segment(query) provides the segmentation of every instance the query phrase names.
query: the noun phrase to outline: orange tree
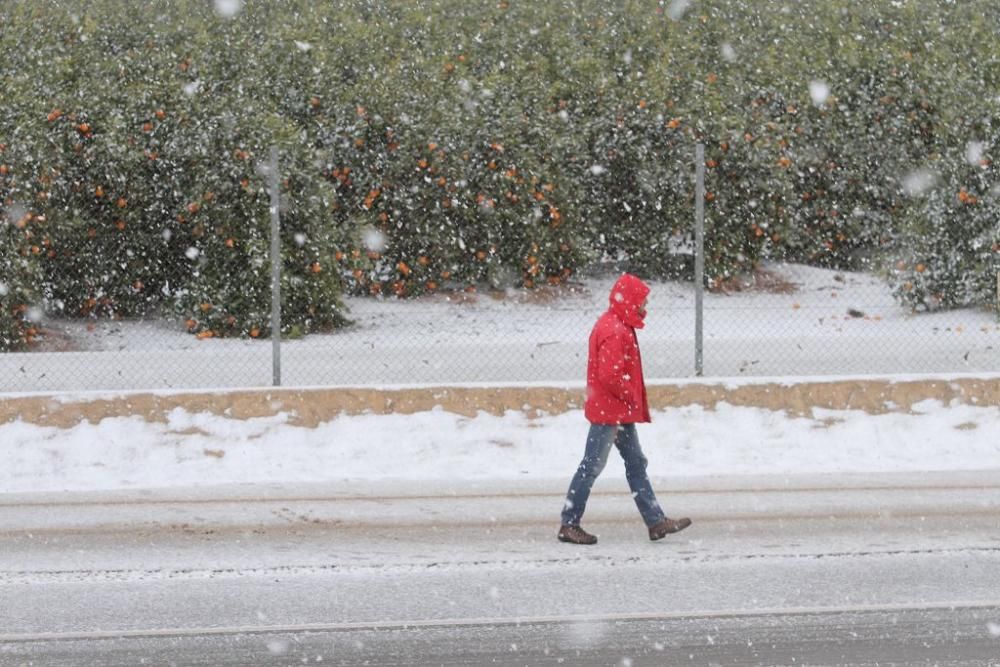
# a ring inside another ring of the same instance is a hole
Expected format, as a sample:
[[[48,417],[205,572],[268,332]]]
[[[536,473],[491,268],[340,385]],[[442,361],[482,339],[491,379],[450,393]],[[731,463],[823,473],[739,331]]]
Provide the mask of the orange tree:
[[[23,165],[29,164],[30,155],[17,149],[17,145],[0,142],[0,351],[21,349],[30,345],[38,334],[38,326],[41,282],[39,272],[39,259],[50,249],[44,216],[37,213],[31,191],[22,188],[22,184],[31,182]]]
[[[770,258],[841,268],[870,269],[883,257],[918,259],[925,280],[932,257],[916,258],[914,251],[943,253],[948,244],[920,245],[942,216],[995,215],[993,192],[952,158],[972,141],[991,147],[995,115],[982,91],[996,88],[1000,54],[987,17],[989,2],[903,4],[808,0],[781,6],[717,0],[695,3],[598,2],[550,3],[470,3],[453,0],[307,2],[246,0],[236,16],[218,16],[212,3],[190,0],[126,3],[92,0],[86,11],[22,0],[0,4],[5,114],[0,132],[14,179],[5,185],[48,243],[3,279],[50,312],[73,316],[137,316],[157,312],[177,313],[197,335],[262,335],[269,310],[269,197],[259,167],[272,144],[282,151],[282,268],[288,334],[342,325],[341,292],[407,296],[439,289],[560,283],[591,262],[614,261],[650,276],[690,277],[693,143],[706,143],[707,270],[716,285]],[[952,243],[968,260],[939,275],[961,287],[980,263],[978,223],[965,225],[976,245]],[[937,178],[919,198],[907,194],[907,174],[920,169]],[[809,93],[815,81],[830,87],[826,97]]]
[[[895,259],[889,274],[895,294],[904,303],[919,311],[975,305],[996,305],[998,275],[1000,271],[1000,221],[995,213],[1000,197],[997,186],[998,173],[995,162],[998,156],[998,145],[995,138],[990,144],[978,145],[943,159],[937,166],[940,171],[939,182],[923,191],[912,193],[919,203],[913,208],[914,219],[894,245]]]
[[[66,315],[140,316],[168,308],[179,313],[192,331],[201,335],[264,335],[270,310],[268,253],[269,201],[259,167],[272,144],[282,147],[284,324],[290,333],[344,324],[339,278],[331,264],[324,269],[320,256],[337,231],[324,226],[324,188],[313,176],[313,154],[279,104],[266,102],[268,76],[280,63],[232,55],[270,53],[265,34],[203,15],[209,23],[155,30],[134,7],[124,7],[128,19],[120,26],[74,19],[54,12],[47,38],[37,46],[51,65],[13,87],[23,105],[22,123],[36,134],[30,149],[37,152],[33,184],[45,193],[44,209],[50,246],[42,259],[47,309]],[[22,5],[19,28],[30,24],[37,9]],[[30,95],[34,89],[53,91],[44,101]],[[222,30],[226,48],[210,48]]]

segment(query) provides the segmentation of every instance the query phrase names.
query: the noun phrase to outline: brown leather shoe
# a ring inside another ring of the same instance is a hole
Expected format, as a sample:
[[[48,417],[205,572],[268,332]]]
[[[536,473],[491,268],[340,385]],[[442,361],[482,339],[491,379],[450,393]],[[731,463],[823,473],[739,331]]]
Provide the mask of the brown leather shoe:
[[[648,529],[650,540],[658,540],[669,534],[678,532],[690,526],[692,522],[689,518],[674,519],[664,518],[663,520],[652,526]]]
[[[578,526],[562,525],[559,530],[557,537],[559,541],[576,544],[587,545],[597,544],[597,536],[588,533]]]

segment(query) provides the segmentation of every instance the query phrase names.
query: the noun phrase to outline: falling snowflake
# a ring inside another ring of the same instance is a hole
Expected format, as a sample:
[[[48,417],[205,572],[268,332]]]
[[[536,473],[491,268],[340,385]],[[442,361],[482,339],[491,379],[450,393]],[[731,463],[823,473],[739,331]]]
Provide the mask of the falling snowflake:
[[[672,20],[677,21],[681,20],[691,3],[691,0],[672,0],[667,10],[667,14]]]
[[[372,252],[382,252],[386,246],[386,239],[385,234],[378,230],[373,228],[368,228],[363,234],[363,242],[366,249]]]
[[[819,107],[825,104],[830,94],[830,88],[826,82],[819,80],[814,80],[809,83],[809,89],[810,95],[814,104]]]
[[[267,650],[273,655],[283,655],[287,653],[289,649],[289,642],[285,640],[275,640],[267,642]]]
[[[984,147],[984,143],[979,141],[970,141],[966,147],[966,159],[969,164],[975,166],[980,165],[983,155]]]
[[[216,13],[221,17],[229,19],[235,17],[243,8],[243,0],[215,0],[214,4]]]
[[[924,169],[920,169],[907,174],[903,179],[902,184],[903,188],[907,195],[912,196],[919,196],[925,193],[934,186],[937,181],[937,176],[934,172]]]

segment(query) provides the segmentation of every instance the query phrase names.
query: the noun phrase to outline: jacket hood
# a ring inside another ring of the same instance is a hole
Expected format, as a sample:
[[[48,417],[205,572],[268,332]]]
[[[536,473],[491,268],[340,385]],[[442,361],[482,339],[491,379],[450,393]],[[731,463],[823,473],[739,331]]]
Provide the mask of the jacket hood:
[[[643,328],[645,312],[639,308],[650,292],[650,288],[639,278],[626,272],[616,282],[609,296],[610,309],[628,325],[634,328]]]

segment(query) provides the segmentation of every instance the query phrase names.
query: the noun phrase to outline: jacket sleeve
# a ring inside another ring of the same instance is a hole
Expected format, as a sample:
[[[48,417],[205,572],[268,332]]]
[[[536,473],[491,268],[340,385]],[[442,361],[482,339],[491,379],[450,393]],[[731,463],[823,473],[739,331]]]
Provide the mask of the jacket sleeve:
[[[598,349],[597,380],[608,392],[617,399],[631,405],[634,400],[625,377],[625,363],[624,344],[619,335],[609,335],[598,342]]]

